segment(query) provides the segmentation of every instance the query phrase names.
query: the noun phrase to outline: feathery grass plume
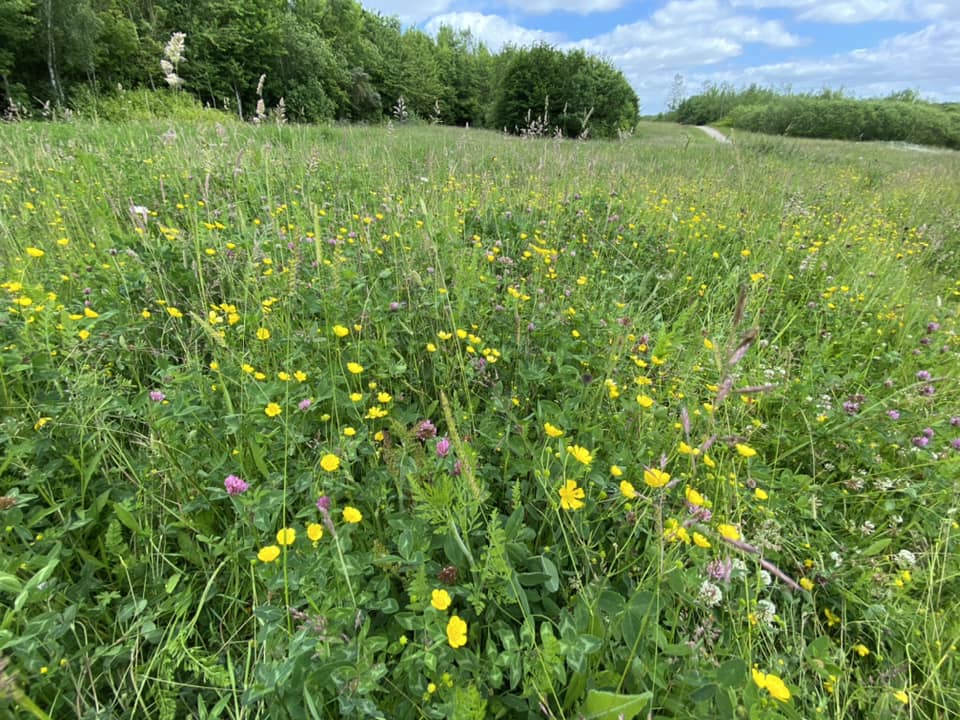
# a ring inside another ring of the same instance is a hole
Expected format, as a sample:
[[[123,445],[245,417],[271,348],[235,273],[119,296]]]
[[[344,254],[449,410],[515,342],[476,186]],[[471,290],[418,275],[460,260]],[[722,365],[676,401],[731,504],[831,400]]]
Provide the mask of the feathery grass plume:
[[[262,96],[266,75],[264,72],[259,78],[256,93],[258,97],[255,110],[255,117],[251,120],[255,124],[259,124],[266,118],[266,107]]]
[[[408,113],[404,97],[401,95],[398,99],[396,104],[392,110],[393,117],[399,122],[405,122],[408,118]]]
[[[185,81],[178,74],[178,66],[184,59],[185,42],[186,34],[182,32],[174,32],[163,50],[163,57],[160,62],[161,69],[164,73],[165,79],[169,86],[174,89],[181,89]]]

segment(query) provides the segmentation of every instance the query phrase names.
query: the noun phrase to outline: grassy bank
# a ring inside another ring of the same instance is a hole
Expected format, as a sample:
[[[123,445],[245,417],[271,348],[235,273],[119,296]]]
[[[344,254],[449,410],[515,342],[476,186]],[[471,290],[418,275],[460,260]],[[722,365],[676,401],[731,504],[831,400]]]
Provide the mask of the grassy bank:
[[[624,142],[531,141],[460,129],[23,124],[0,126],[0,281],[6,310],[0,318],[0,599],[1,708],[16,717],[299,718],[663,717],[946,718],[960,712],[957,677],[960,408],[958,349],[960,165],[954,155],[916,154],[880,147],[745,136],[721,146],[694,129],[644,123]]]

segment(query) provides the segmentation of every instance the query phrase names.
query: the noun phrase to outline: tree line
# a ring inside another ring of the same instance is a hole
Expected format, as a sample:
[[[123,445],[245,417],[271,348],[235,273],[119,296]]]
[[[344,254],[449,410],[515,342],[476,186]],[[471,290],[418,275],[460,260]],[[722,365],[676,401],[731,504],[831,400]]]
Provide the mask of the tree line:
[[[0,0],[0,106],[8,115],[36,112],[38,108],[71,108],[82,111],[121,92],[143,89],[185,94],[208,107],[229,111],[246,120],[279,105],[290,119],[302,122],[378,122],[391,117],[416,117],[428,121],[529,132],[608,136],[637,122],[639,109],[637,96],[620,71],[606,61],[578,50],[565,52],[544,44],[526,48],[509,46],[495,53],[466,31],[444,27],[433,37],[415,28],[403,28],[397,19],[370,12],[351,0],[7,0]],[[175,65],[169,58],[170,42],[182,32]]]
[[[882,98],[864,99],[851,97],[840,91],[826,89],[817,93],[801,94],[784,93],[755,85],[740,89],[724,84],[707,86],[701,93],[684,99],[678,98],[662,119],[697,125],[716,123],[753,132],[811,138],[871,141],[898,141],[960,149],[960,104],[952,103],[937,104],[923,101],[915,90],[898,91]]]

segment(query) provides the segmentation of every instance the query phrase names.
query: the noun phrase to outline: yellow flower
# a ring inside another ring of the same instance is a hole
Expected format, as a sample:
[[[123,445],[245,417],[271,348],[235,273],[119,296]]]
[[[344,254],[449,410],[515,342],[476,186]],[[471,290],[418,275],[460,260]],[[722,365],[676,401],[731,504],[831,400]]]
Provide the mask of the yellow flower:
[[[671,477],[668,473],[656,468],[646,468],[644,471],[644,482],[649,486],[653,488],[660,488],[664,486],[670,481]]]
[[[824,608],[824,614],[827,620],[828,626],[829,628],[841,622],[840,618],[828,608]]]
[[[682,542],[688,544],[692,541],[686,528],[675,518],[670,518],[665,524],[663,535],[664,539],[670,542]]]
[[[381,391],[377,395],[377,399],[379,403],[383,404],[387,404],[391,402],[393,398],[389,393]]]
[[[347,427],[342,430],[344,436],[351,437],[355,436],[357,432],[353,427]]]
[[[620,481],[619,488],[621,493],[625,498],[630,499],[635,499],[638,495],[633,485],[627,480]]]
[[[716,467],[715,462],[711,459],[709,455],[705,454],[704,453],[703,458],[704,464],[708,467],[712,469]]]
[[[617,465],[612,465],[610,468],[610,473],[614,478],[623,476],[623,470]]]
[[[761,488],[757,487],[754,491],[754,494],[757,499],[761,501],[766,501],[769,497],[767,492]]]
[[[288,382],[291,378],[291,376],[285,371],[280,371],[278,374],[278,379],[279,379],[284,382]]]
[[[855,644],[852,649],[861,657],[869,656],[870,652],[869,648],[862,644]]]
[[[814,585],[813,581],[806,577],[800,579],[799,583],[803,589],[807,590],[808,592],[813,590],[815,586]]]
[[[757,453],[756,450],[748,445],[741,443],[737,443],[735,447],[738,454],[745,458],[755,457]]]
[[[704,338],[703,342],[704,348],[708,350],[712,350],[714,349],[714,345],[708,338]]]
[[[388,415],[388,411],[384,409],[379,406],[371,406],[365,415],[365,419],[379,419],[384,417]]]
[[[91,308],[85,306],[84,311],[84,316],[89,319],[94,319],[99,317],[99,313],[98,313]]]
[[[458,648],[464,646],[467,641],[467,623],[457,615],[453,615],[448,622],[446,629],[446,633],[449,645],[453,648]]]
[[[690,505],[698,507],[704,507],[706,503],[705,497],[695,489],[688,486],[685,489],[685,496],[686,500]]]
[[[431,604],[436,610],[444,611],[451,605],[451,597],[447,591],[443,589],[433,589],[431,599]]]
[[[322,458],[320,462],[322,469],[328,472],[335,472],[340,466],[340,458],[332,453],[327,453]]]
[[[363,399],[363,394],[359,392],[355,392],[350,394],[350,398],[352,402],[361,402]]]
[[[578,445],[574,445],[570,446],[567,446],[566,451],[576,460],[584,465],[588,465],[592,462],[593,457],[589,450]]]
[[[356,524],[361,522],[363,517],[361,512],[357,509],[351,506],[348,506],[343,509],[342,514],[344,521],[351,524]]]
[[[436,352],[437,348],[435,344],[431,342],[426,344],[426,348],[427,352],[432,353]]]
[[[311,523],[307,525],[306,531],[308,537],[311,541],[315,542],[321,539],[324,533],[323,526],[318,523]]]
[[[650,397],[643,394],[639,394],[636,398],[637,403],[643,408],[646,409],[650,408],[654,404],[654,400]]]
[[[781,678],[773,674],[766,674],[753,667],[752,672],[753,680],[758,687],[762,689],[766,689],[776,700],[783,702],[787,702],[792,695]]]
[[[546,433],[549,437],[554,438],[561,437],[564,433],[564,431],[548,422],[544,424],[544,429]]]
[[[88,339],[90,336],[90,332],[84,329],[84,330],[79,331],[78,335],[80,339],[84,341]]]
[[[294,372],[294,376],[297,381],[301,383],[305,382],[308,378],[307,374],[299,370]]]
[[[44,251],[40,249],[33,247],[27,247],[26,250],[27,253],[30,257],[39,258],[44,256]]]
[[[41,417],[35,422],[34,426],[35,432],[40,430],[53,418],[44,416],[46,417]]]
[[[735,525],[724,523],[717,526],[717,529],[721,536],[728,540],[735,541],[740,540],[741,536],[739,531]]]
[[[272,562],[278,558],[281,552],[280,548],[276,545],[271,545],[263,548],[258,552],[257,557],[261,562],[266,563]]]
[[[452,333],[444,331],[437,331],[437,337],[441,340],[448,340],[452,338]]]
[[[333,331],[336,336],[340,338],[347,336],[349,334],[349,330],[347,327],[340,325],[336,325],[333,327]]]
[[[364,369],[363,366],[358,363],[354,362],[348,362],[347,367],[348,371],[353,374],[358,374],[362,373]]]
[[[576,510],[581,508],[585,505],[582,500],[585,496],[585,491],[581,488],[579,488],[577,482],[573,480],[567,480],[564,486],[560,488],[558,492],[560,496],[562,509],[567,510]]]
[[[909,704],[909,695],[903,690],[898,690],[893,693],[894,698],[900,702],[905,705]]]
[[[265,341],[270,338],[270,331],[264,327],[260,327],[256,332],[256,336],[258,340]]]
[[[296,538],[296,531],[292,528],[284,528],[279,530],[276,536],[277,543],[282,546],[292,545]]]
[[[698,532],[693,532],[693,540],[694,544],[701,548],[710,548],[711,544],[707,538]]]
[[[279,404],[272,402],[266,406],[264,411],[267,416],[272,418],[278,416],[282,413],[282,409]]]

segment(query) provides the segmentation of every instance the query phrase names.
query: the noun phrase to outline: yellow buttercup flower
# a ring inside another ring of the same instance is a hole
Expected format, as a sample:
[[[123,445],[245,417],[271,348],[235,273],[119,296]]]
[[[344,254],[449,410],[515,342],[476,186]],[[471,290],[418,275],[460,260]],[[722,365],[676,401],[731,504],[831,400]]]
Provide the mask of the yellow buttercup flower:
[[[637,403],[643,408],[646,409],[650,408],[654,403],[653,398],[643,394],[639,394],[636,398]]]
[[[467,641],[467,623],[458,616],[453,614],[448,622],[446,629],[446,633],[449,645],[453,648],[458,648],[464,646]]]
[[[577,482],[573,480],[567,480],[565,484],[558,490],[561,500],[561,507],[565,510],[576,510],[584,507],[584,502],[582,501],[585,496],[585,491],[581,488],[579,488]]]
[[[346,506],[342,512],[342,515],[345,522],[352,524],[356,524],[361,522],[363,517],[361,512],[353,506]]]
[[[579,445],[574,445],[570,446],[567,446],[566,451],[576,460],[584,465],[588,465],[592,462],[593,457],[589,450]]]
[[[321,539],[324,533],[324,530],[322,525],[318,523],[311,523],[307,525],[306,531],[308,537],[311,541],[316,542]]]
[[[257,553],[257,557],[261,562],[266,563],[272,562],[278,558],[281,552],[280,548],[276,545],[271,545],[263,548]]]
[[[610,474],[615,478],[623,476],[623,470],[617,465],[612,465],[610,468]]]
[[[546,433],[549,437],[554,438],[561,437],[564,433],[564,431],[548,422],[544,423],[544,429]]]
[[[671,476],[664,471],[656,468],[646,468],[644,471],[644,482],[649,486],[653,488],[660,488],[669,483]]]
[[[328,472],[335,472],[340,466],[340,458],[332,453],[327,453],[322,458],[320,462],[322,469]]]
[[[340,338],[347,336],[350,332],[348,328],[344,326],[340,325],[336,325],[333,327],[333,331],[336,336]]]
[[[638,495],[634,487],[630,482],[626,480],[622,480],[619,485],[620,493],[627,499],[635,499]]]
[[[721,536],[728,540],[735,541],[740,540],[741,536],[737,527],[731,524],[725,523],[718,525],[717,529]]]
[[[757,451],[748,445],[741,443],[737,443],[735,447],[738,454],[745,458],[753,457],[757,455]]]
[[[276,536],[278,545],[285,546],[293,544],[296,538],[296,531],[292,528],[284,528],[279,530]]]
[[[433,589],[431,597],[431,604],[436,610],[445,611],[450,605],[452,601],[451,597],[447,591],[443,589]]]
[[[364,369],[363,366],[358,363],[354,362],[348,362],[347,367],[348,371],[353,374],[358,374],[362,373]]]
[[[266,406],[264,411],[267,416],[272,418],[278,416],[282,413],[282,409],[280,405],[274,402],[271,402]]]
[[[262,341],[265,341],[269,339],[271,335],[269,330],[265,327],[260,327],[256,332],[256,338]]]
[[[761,689],[766,689],[777,701],[786,702],[792,697],[790,691],[782,680],[776,674],[766,674],[754,667],[751,672],[754,683]]]

